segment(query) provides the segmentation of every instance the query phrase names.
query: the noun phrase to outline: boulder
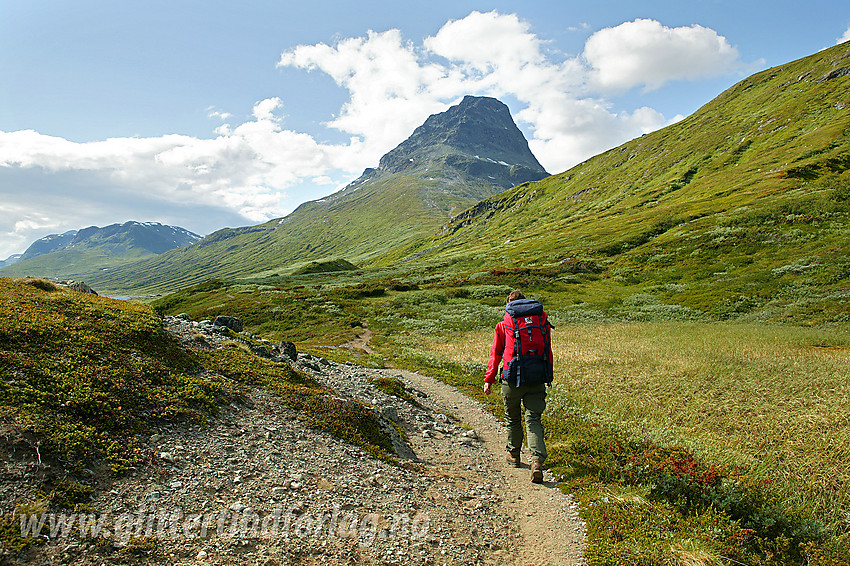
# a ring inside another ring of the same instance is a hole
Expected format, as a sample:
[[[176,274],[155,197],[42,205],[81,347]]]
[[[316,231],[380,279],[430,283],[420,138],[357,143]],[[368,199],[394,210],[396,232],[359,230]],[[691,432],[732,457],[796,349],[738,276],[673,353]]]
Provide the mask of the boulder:
[[[265,345],[254,345],[250,345],[252,352],[256,355],[260,357],[267,358],[272,358],[272,353],[269,348]]]
[[[227,316],[217,316],[213,322],[213,326],[220,326],[228,328],[236,332],[243,332],[243,323],[241,319],[237,317]]]
[[[70,281],[67,285],[68,288],[72,290],[84,293],[98,295],[91,287],[84,282],[80,281]]]
[[[279,349],[282,355],[289,357],[292,361],[296,361],[298,354],[294,343],[287,341],[282,341],[280,344]]]

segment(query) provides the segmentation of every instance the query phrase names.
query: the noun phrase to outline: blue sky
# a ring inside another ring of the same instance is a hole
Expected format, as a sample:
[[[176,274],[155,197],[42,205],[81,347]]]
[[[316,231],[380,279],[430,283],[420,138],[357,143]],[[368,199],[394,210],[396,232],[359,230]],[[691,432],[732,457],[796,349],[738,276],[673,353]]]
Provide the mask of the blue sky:
[[[205,234],[225,226],[249,225],[287,214],[299,204],[337,191],[404,139],[430,114],[444,110],[467,94],[495,96],[507,103],[540,162],[555,174],[595,154],[684,117],[745,76],[850,39],[850,8],[845,1],[824,0],[759,2],[715,0],[687,2],[582,1],[298,1],[0,1],[0,259],[23,250],[34,240],[49,233],[130,220],[164,222]]]

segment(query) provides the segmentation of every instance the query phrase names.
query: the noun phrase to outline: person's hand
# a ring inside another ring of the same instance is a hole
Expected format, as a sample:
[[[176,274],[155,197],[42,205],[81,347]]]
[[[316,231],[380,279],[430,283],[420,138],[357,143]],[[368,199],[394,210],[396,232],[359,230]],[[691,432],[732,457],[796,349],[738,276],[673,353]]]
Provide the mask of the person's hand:
[[[486,395],[490,395],[492,390],[492,384],[488,382],[485,382],[484,387],[484,394]]]

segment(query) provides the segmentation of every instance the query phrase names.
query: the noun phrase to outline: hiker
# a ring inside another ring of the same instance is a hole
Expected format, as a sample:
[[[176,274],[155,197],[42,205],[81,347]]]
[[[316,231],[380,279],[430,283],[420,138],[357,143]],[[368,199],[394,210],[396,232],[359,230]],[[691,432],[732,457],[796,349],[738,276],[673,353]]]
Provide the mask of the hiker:
[[[552,359],[550,339],[550,325],[539,301],[526,299],[521,292],[515,290],[508,295],[505,318],[496,325],[484,386],[484,395],[489,395],[498,375],[501,382],[501,389],[508,431],[506,460],[517,468],[521,467],[520,453],[524,435],[521,410],[524,406],[528,437],[528,445],[531,456],[530,468],[533,483],[543,483],[542,467],[547,455],[544,438],[544,430],[541,417],[545,409],[546,388],[552,381]],[[500,361],[503,366],[499,372]]]

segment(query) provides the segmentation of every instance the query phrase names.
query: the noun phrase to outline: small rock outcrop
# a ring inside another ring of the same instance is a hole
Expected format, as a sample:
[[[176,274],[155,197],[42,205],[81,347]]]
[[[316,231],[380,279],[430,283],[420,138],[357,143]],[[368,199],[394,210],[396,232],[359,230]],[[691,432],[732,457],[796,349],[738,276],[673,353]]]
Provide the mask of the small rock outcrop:
[[[230,329],[235,332],[239,333],[243,331],[243,323],[241,319],[237,317],[229,316],[225,316],[217,316],[213,322],[213,326],[222,326]]]
[[[220,347],[226,341],[237,341],[246,345],[255,355],[276,361],[289,363],[296,361],[298,354],[294,343],[284,341],[278,346],[270,341],[243,331],[243,321],[237,317],[227,316],[217,316],[213,323],[209,320],[193,321],[189,315],[184,312],[175,316],[163,316],[163,325],[171,334],[176,336],[184,343],[193,347],[206,347],[211,348]]]
[[[289,357],[292,361],[296,361],[298,355],[295,344],[289,341],[282,341],[279,346],[278,349],[282,355]]]
[[[57,283],[63,286],[68,289],[83,293],[98,295],[89,285],[82,281],[61,281]]]

